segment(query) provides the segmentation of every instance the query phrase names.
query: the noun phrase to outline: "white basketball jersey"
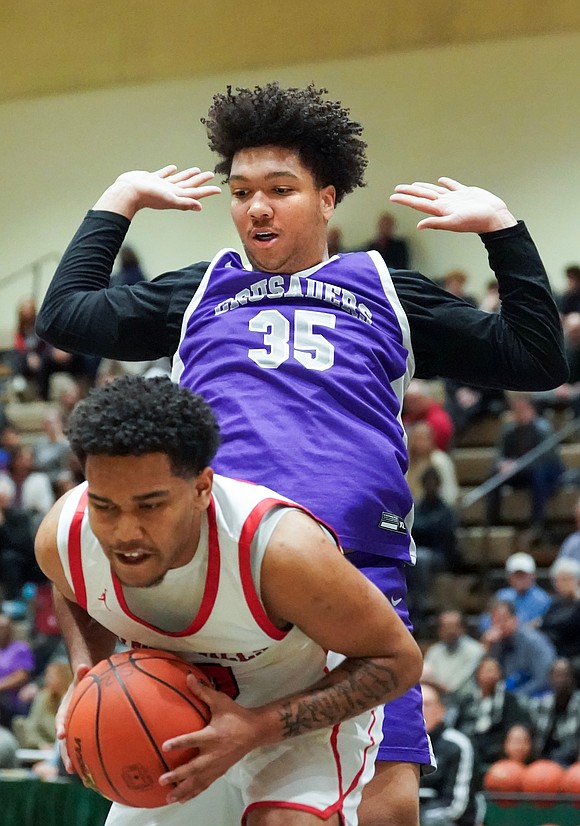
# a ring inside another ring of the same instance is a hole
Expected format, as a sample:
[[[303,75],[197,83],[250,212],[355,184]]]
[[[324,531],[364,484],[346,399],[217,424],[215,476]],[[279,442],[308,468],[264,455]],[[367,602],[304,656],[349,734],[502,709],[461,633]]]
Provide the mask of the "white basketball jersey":
[[[174,652],[203,668],[218,689],[225,691],[244,706],[259,705],[309,686],[325,676],[326,652],[297,628],[282,632],[268,618],[255,585],[252,567],[256,554],[261,558],[265,549],[251,545],[263,515],[280,506],[299,507],[263,487],[215,475],[210,506],[202,516],[201,536],[195,556],[194,571],[205,579],[202,584],[192,574],[192,588],[201,589],[199,608],[184,621],[183,630],[167,631],[155,626],[147,615],[137,616],[129,607],[126,591],[112,570],[89,524],[86,482],[75,489],[64,504],[57,530],[58,550],[65,574],[79,604],[96,620],[130,647],[152,647]],[[170,604],[175,595],[170,581],[158,587],[160,604]],[[185,575],[193,569],[188,565],[173,572]]]

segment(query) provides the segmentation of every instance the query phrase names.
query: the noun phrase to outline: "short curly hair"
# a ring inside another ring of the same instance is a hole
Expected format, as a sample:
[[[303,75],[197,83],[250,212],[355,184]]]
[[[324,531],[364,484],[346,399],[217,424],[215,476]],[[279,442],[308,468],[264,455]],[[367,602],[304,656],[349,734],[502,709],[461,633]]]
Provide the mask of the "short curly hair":
[[[146,378],[139,376],[126,376],[92,390],[86,398],[77,404],[70,417],[67,432],[71,447],[83,467],[89,455],[128,456],[139,456],[150,453],[163,453],[168,456],[173,474],[185,478],[195,477],[211,462],[219,445],[219,428],[212,410],[202,397],[164,377]]]
[[[241,149],[270,145],[295,149],[320,188],[332,184],[336,190],[336,203],[357,187],[365,185],[364,176],[367,160],[365,152],[367,145],[360,137],[364,127],[349,118],[349,111],[338,102],[322,99],[327,89],[318,89],[312,84],[305,88],[281,88],[277,81],[252,88],[237,88],[234,94],[230,85],[225,94],[215,94],[207,117],[201,119],[206,128],[210,148],[223,158],[215,167],[216,172],[229,176],[234,155]]]

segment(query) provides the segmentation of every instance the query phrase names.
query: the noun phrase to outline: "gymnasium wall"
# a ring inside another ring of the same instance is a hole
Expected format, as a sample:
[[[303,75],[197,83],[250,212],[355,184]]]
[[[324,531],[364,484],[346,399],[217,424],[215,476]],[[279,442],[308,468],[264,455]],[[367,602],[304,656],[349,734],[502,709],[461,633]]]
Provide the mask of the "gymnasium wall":
[[[199,119],[207,110],[213,92],[231,85],[250,85],[277,78],[286,85],[302,85],[313,81],[344,102],[364,125],[369,148],[368,187],[346,198],[333,219],[344,231],[347,245],[360,244],[371,235],[379,212],[389,207],[388,196],[398,182],[421,179],[432,180],[443,174],[487,188],[503,196],[516,216],[525,218],[542,253],[555,289],[562,288],[564,265],[580,259],[579,205],[580,181],[580,34],[567,34],[398,53],[364,59],[286,67],[208,77],[200,81],[177,81],[20,101],[0,106],[1,253],[0,276],[18,269],[48,252],[62,253],[85,212],[109,182],[126,169],[155,169],[165,164],[214,166]],[[228,199],[226,194],[204,202],[203,213],[139,213],[127,239],[140,254],[148,275],[210,257],[220,246],[238,244],[228,219]],[[479,293],[490,274],[483,249],[477,237],[414,230],[419,215],[393,206],[401,232],[410,238],[415,266],[434,278],[459,265],[469,272],[474,292]],[[30,293],[30,278],[25,278],[1,295],[0,331],[12,327],[16,301]],[[52,264],[42,273],[46,285],[52,272]]]

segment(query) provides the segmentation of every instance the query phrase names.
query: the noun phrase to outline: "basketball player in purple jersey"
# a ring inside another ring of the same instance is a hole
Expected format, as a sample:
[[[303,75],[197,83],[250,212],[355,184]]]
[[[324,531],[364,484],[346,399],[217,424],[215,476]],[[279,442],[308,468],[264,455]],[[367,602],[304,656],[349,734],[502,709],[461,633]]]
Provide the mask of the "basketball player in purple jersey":
[[[337,102],[326,101],[317,89],[282,89],[275,83],[216,96],[205,123],[211,148],[222,158],[215,170],[225,175],[231,192],[231,213],[251,267],[245,267],[234,250],[222,250],[212,259],[131,287],[108,288],[112,265],[135,213],[144,207],[201,210],[200,200],[220,191],[209,183],[213,174],[194,168],[179,173],[173,166],[154,172],[123,173],[102,195],[77,232],[59,266],[39,313],[38,333],[64,349],[129,360],[173,357],[173,378],[203,395],[216,411],[224,441],[214,464],[219,473],[265,484],[302,503],[335,528],[352,562],[379,586],[407,623],[405,568],[415,560],[411,537],[412,501],[405,479],[407,455],[401,416],[402,398],[410,376],[444,376],[483,386],[526,390],[551,388],[567,376],[559,318],[542,262],[523,223],[515,220],[503,201],[486,191],[442,177],[437,184],[399,185],[390,200],[427,213],[418,227],[480,233],[499,284],[502,307],[497,315],[482,313],[415,272],[389,271],[376,252],[328,255],[325,232],[337,202],[362,183],[366,161],[362,129]],[[361,826],[415,826],[418,822],[418,783],[421,766],[426,771],[433,760],[424,728],[420,692],[414,689],[386,707],[384,733],[377,770],[359,810]]]

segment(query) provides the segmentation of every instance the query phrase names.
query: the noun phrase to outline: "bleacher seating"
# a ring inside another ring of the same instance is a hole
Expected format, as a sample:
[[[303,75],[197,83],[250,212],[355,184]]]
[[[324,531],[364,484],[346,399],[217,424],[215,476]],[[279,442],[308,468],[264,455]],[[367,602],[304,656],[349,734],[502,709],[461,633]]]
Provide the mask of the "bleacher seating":
[[[476,614],[483,610],[490,593],[502,584],[505,578],[503,568],[506,558],[515,551],[524,549],[533,555],[538,566],[538,581],[547,580],[547,571],[566,535],[574,530],[574,507],[580,493],[577,484],[564,484],[551,499],[547,509],[547,532],[540,542],[532,543],[525,526],[529,516],[529,497],[525,491],[505,489],[502,508],[502,525],[487,527],[485,523],[485,499],[481,499],[465,508],[460,507],[464,496],[489,478],[502,425],[502,417],[488,417],[473,425],[463,434],[452,452],[461,493],[459,513],[458,544],[462,552],[463,568],[451,574],[439,574],[433,587],[433,601],[436,612],[446,606],[454,606],[467,613]],[[575,435],[559,447],[566,469],[580,469],[580,446]],[[566,414],[558,414],[553,422],[556,429],[567,421]]]

